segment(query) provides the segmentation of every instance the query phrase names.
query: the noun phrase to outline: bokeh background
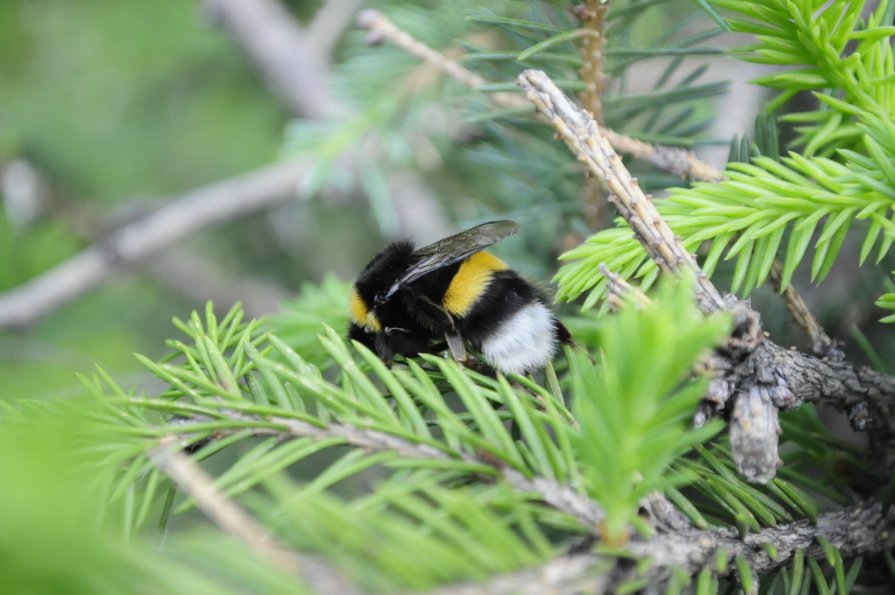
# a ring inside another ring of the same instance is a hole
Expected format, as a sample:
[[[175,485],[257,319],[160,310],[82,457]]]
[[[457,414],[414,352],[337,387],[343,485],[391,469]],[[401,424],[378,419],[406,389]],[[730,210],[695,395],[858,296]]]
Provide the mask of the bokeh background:
[[[302,160],[304,173],[274,206],[200,229],[136,266],[124,267],[109,280],[24,327],[0,332],[0,400],[65,397],[83,391],[75,373],[88,373],[97,362],[125,387],[145,388],[150,379],[131,354],[161,355],[173,330],[169,322],[212,300],[221,312],[240,299],[252,316],[272,313],[304,287],[331,277],[347,281],[385,242],[405,235],[426,243],[465,226],[498,217],[516,218],[526,232],[498,247],[516,268],[546,282],[556,270],[555,257],[584,237],[579,178],[563,146],[544,146],[527,179],[501,176],[501,167],[530,157],[523,139],[482,114],[482,104],[398,48],[372,45],[353,17],[360,8],[377,7],[430,45],[451,52],[490,45],[492,32],[468,14],[505,11],[505,2],[362,2],[358,0],[259,2],[158,0],[138,3],[107,0],[3,0],[0,11],[0,290],[13,290],[90,246],[94,241],[191,191],[292,159]],[[739,41],[733,36],[713,34],[700,43],[712,50],[686,59],[699,67],[703,92],[688,99],[692,122],[701,124],[687,141],[703,156],[721,167],[733,137],[750,133],[764,93],[746,81],[761,71],[720,53]],[[879,270],[859,271],[848,247],[822,293],[814,292],[803,279],[796,281],[833,334],[847,340],[855,358],[875,357],[855,341],[865,335],[887,350],[890,340],[874,323],[881,313],[869,306],[881,291]],[[630,38],[620,42],[633,47],[647,46],[667,23],[693,13],[680,35],[694,35],[711,28],[711,21],[688,0],[658,3],[642,12]],[[804,343],[773,294],[761,289],[754,298],[778,342]],[[671,59],[661,58],[639,62],[624,83],[626,94],[652,89]],[[610,87],[607,119],[626,125],[643,121],[643,114],[626,112],[620,87]],[[276,57],[276,47],[291,33],[302,42]],[[270,71],[282,59],[293,61],[285,81]],[[658,186],[668,181],[645,171],[640,179]],[[683,68],[670,85],[693,71]],[[342,303],[324,304],[339,313]]]

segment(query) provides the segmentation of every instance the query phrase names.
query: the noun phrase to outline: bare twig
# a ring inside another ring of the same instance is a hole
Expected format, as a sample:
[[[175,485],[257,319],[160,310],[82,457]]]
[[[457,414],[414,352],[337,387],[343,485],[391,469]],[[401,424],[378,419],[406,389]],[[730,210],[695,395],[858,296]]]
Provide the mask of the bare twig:
[[[202,6],[213,21],[225,27],[245,50],[255,64],[269,88],[279,97],[294,114],[309,118],[318,119],[338,113],[341,108],[328,91],[328,57],[310,43],[304,31],[283,5],[278,0],[205,0]]]
[[[589,111],[598,124],[603,123],[603,114],[602,95],[605,87],[606,77],[604,70],[604,48],[606,40],[604,33],[609,6],[599,0],[586,0],[583,4],[578,6],[577,14],[582,21],[584,27],[593,33],[584,38],[581,50],[582,56],[581,78],[585,85],[585,89],[580,95],[583,106]],[[598,229],[603,226],[602,218],[606,200],[605,188],[599,179],[589,176],[585,181],[583,192],[583,216],[591,229]]]
[[[289,435],[297,437],[311,437],[319,439],[336,437],[344,440],[346,444],[371,450],[395,452],[403,458],[429,459],[446,461],[455,458],[445,452],[430,445],[416,443],[384,432],[345,424],[333,423],[323,427],[294,419],[273,417],[266,421],[282,425]],[[572,488],[546,478],[526,478],[522,473],[507,467],[499,467],[498,472],[513,488],[519,491],[538,494],[545,503],[577,519],[586,527],[596,528],[605,514],[595,503]],[[464,462],[489,465],[473,455],[463,453],[458,456]],[[226,413],[230,418],[246,421],[259,421],[254,417],[230,411]],[[256,431],[260,434],[282,434],[282,432],[265,428]]]
[[[357,14],[357,24],[369,31],[368,40],[372,43],[378,43],[383,40],[388,40],[408,53],[421,59],[449,76],[456,81],[469,88],[476,89],[487,84],[487,80],[418,40],[399,28],[382,13],[373,9],[366,9]],[[524,105],[521,97],[513,93],[497,93],[492,96],[496,102],[506,105]]]
[[[797,551],[802,551],[806,557],[823,561],[826,555],[818,540],[823,537],[846,558],[885,551],[895,546],[895,521],[892,509],[884,515],[879,501],[869,501],[851,507],[820,515],[816,524],[806,520],[764,529],[740,539],[734,530],[683,531],[658,535],[652,539],[632,542],[627,549],[638,559],[650,559],[651,563],[642,574],[634,565],[616,566],[616,559],[606,555],[590,553],[568,554],[551,560],[542,566],[496,577],[484,584],[461,584],[435,591],[439,595],[463,595],[483,592],[497,594],[521,593],[525,594],[550,593],[561,594],[614,592],[626,582],[633,581],[646,592],[660,592],[675,569],[681,569],[692,576],[715,564],[719,551],[723,548],[726,552],[723,569],[719,574],[725,576],[735,573],[734,559],[744,558],[755,574],[765,573],[790,563]],[[771,548],[776,552],[773,558],[767,553]]]
[[[795,289],[791,283],[782,291],[787,308],[795,320],[806,332],[811,342],[813,353],[821,357],[828,357],[834,360],[841,360],[845,358],[839,342],[833,340],[824,330],[810,311],[801,295]],[[770,271],[769,276],[776,291],[780,294],[782,285],[783,265],[776,258]]]
[[[329,56],[343,33],[352,23],[356,13],[362,4],[364,0],[326,0],[317,12],[307,27],[307,42],[309,46],[315,48],[324,55]]]
[[[358,16],[358,24],[369,31],[371,42],[387,40],[415,56],[434,66],[458,82],[472,89],[476,89],[488,83],[484,78],[426,45],[400,29],[378,10],[364,10]],[[698,159],[692,152],[680,148],[659,146],[640,141],[604,128],[604,134],[616,150],[647,162],[664,171],[668,171],[684,179],[692,178],[697,180],[716,181],[722,179],[723,175],[710,165]],[[525,99],[516,93],[501,92],[488,95],[498,105],[508,107],[527,106]]]
[[[709,312],[725,309],[726,304],[720,293],[708,280],[692,255],[688,253],[627,169],[590,114],[576,107],[552,82],[544,72],[526,69],[519,77],[519,82],[528,98],[548,121],[587,169],[605,183],[610,193],[609,199],[628,222],[647,252],[663,272],[677,274],[690,270],[697,277],[697,297],[704,311]]]
[[[609,270],[603,262],[599,266],[600,271],[606,278],[608,283],[606,300],[612,308],[617,310],[623,306],[626,300],[631,297],[641,305],[646,305],[652,302],[650,299],[640,288],[633,286],[624,279],[618,275]]]
[[[633,157],[649,163],[658,169],[671,173],[682,179],[689,179],[708,182],[717,182],[723,179],[723,173],[716,168],[701,160],[691,151],[675,147],[656,145],[628,137],[610,129],[603,130],[607,139],[617,150]]]
[[[178,439],[172,435],[162,439],[157,447],[149,451],[148,455],[155,465],[174,480],[175,484],[195,500],[198,507],[216,524],[229,534],[237,538],[249,549],[275,566],[299,578],[316,592],[335,595],[344,593],[355,594],[361,593],[343,577],[321,561],[289,550],[278,542],[237,504],[223,495],[205,471],[184,454]]]
[[[267,167],[239,176],[196,189],[173,199],[167,205],[144,217],[120,228],[82,252],[38,277],[10,291],[0,294],[0,328],[27,326],[44,315],[102,283],[123,267],[139,261],[206,227],[270,207],[294,196],[294,190],[306,169],[301,162],[288,162]]]
[[[750,481],[766,481],[773,476],[777,462],[777,409],[798,407],[803,401],[831,403],[847,412],[860,402],[868,407],[875,426],[884,431],[888,456],[895,452],[895,379],[843,362],[826,361],[786,350],[764,339],[757,313],[734,301],[727,303],[705,277],[701,275],[698,297],[704,312],[733,307],[736,331],[724,348],[726,366],[714,386],[710,400],[717,404],[717,412],[726,411],[731,415],[730,435],[733,454],[739,468]],[[686,252],[628,173],[588,114],[575,107],[542,72],[526,71],[520,77],[520,82],[537,108],[546,116],[562,138],[585,165],[604,180],[615,196],[613,200],[649,254],[663,270],[673,273],[688,268],[699,273],[698,265]],[[895,465],[895,460],[887,460],[887,465]]]

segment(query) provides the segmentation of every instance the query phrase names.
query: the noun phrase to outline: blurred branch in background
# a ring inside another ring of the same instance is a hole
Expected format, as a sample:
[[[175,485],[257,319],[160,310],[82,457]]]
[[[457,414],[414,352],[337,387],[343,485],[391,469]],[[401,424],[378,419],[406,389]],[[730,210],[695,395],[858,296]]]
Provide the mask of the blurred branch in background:
[[[26,327],[48,313],[87,292],[119,273],[202,229],[276,206],[296,196],[298,187],[307,171],[307,163],[297,162],[274,165],[184,193],[148,215],[119,228],[88,249],[17,288],[0,294],[0,329]],[[356,0],[332,0],[322,7],[308,29],[303,28],[277,0],[208,0],[202,5],[214,22],[226,27],[257,67],[268,87],[292,112],[304,118],[319,119],[344,114],[346,109],[328,90],[329,55],[338,36],[352,19]],[[221,268],[182,253],[149,264],[154,275],[184,294],[204,300],[215,295],[219,307],[226,308],[236,300],[244,301],[249,314],[258,315],[271,311],[284,294],[278,288],[258,285],[253,281],[235,284],[223,276]],[[396,189],[395,204],[402,231],[410,230],[422,213],[429,226],[444,229],[446,219],[443,210],[421,180],[406,170],[389,187]],[[357,166],[358,153],[340,156],[341,166],[350,170]],[[353,147],[355,151],[377,154],[375,138],[362,147]],[[317,41],[328,36],[329,42],[318,46]]]
[[[309,118],[318,119],[335,114],[339,109],[337,103],[329,93],[328,50],[332,50],[332,44],[323,47],[314,45],[304,30],[283,5],[276,0],[207,0],[201,5],[213,22],[224,27],[248,54],[271,91],[285,103],[293,113]]]
[[[344,594],[351,595],[360,593],[341,576],[323,562],[288,549],[276,541],[264,527],[256,523],[254,519],[233,501],[224,496],[214,483],[213,479],[197,464],[182,452],[183,446],[175,435],[161,438],[159,445],[147,454],[153,463],[171,477],[178,487],[195,499],[198,507],[224,531],[236,537],[254,552],[313,588],[315,593],[326,595]]]
[[[472,89],[476,89],[487,85],[489,81],[426,45],[399,28],[381,12],[370,9],[358,13],[358,24],[370,32],[369,41],[373,43],[386,39],[413,55],[434,66],[458,82]],[[603,133],[616,150],[641,160],[681,178],[708,181],[718,181],[724,176],[715,168],[697,158],[693,152],[681,148],[655,145],[632,138],[609,129],[603,129]],[[499,92],[490,94],[491,100],[504,107],[518,107],[527,105],[520,93]]]
[[[170,288],[198,303],[209,300],[215,303],[217,309],[223,310],[233,304],[241,302],[248,316],[259,318],[276,311],[279,307],[290,295],[286,290],[275,284],[242,274],[236,275],[229,272],[219,261],[184,250],[171,250],[163,253],[151,262],[147,263],[147,267],[154,277],[164,283]]]
[[[327,0],[320,8],[307,28],[308,45],[317,49],[324,55],[329,57],[342,34],[352,25],[357,11],[362,4],[364,0]]]
[[[305,166],[297,161],[274,165],[188,192],[152,213],[118,229],[79,254],[53,268],[46,273],[10,291],[0,294],[0,328],[25,327],[62,305],[103,283],[118,272],[160,251],[206,227],[252,213],[282,202],[294,196],[295,189],[305,171]]]

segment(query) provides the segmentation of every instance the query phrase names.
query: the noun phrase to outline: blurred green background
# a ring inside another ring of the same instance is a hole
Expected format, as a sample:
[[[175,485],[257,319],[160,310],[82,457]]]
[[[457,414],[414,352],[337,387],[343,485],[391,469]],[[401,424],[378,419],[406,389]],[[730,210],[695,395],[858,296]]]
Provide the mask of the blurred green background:
[[[259,81],[244,54],[224,32],[212,26],[193,2],[174,0],[135,3],[110,1],[12,0],[0,4],[0,164],[24,160],[47,182],[51,203],[33,222],[11,221],[5,208],[0,213],[0,290],[15,287],[89,244],[74,230],[73,214],[124,210],[263,165],[277,159],[288,114]],[[186,315],[197,303],[149,275],[129,272],[57,311],[23,333],[0,332],[0,385],[3,399],[68,395],[81,390],[72,371],[88,372],[97,361],[117,376],[143,375],[132,355],[133,351],[159,355],[170,332],[169,317]],[[252,237],[219,227],[187,242],[188,247],[217,253],[216,262],[236,260],[225,267],[234,274],[254,259],[265,263],[274,247],[257,246],[258,255],[240,248]],[[295,288],[301,277],[286,270],[276,282]]]
[[[0,12],[0,290],[12,289],[90,245],[92,239],[184,192],[274,163],[288,155],[313,155],[318,161],[286,205],[199,232],[177,244],[174,259],[188,262],[196,274],[165,275],[154,269],[130,269],[23,330],[0,330],[0,400],[72,396],[83,391],[74,372],[87,373],[97,362],[126,387],[147,388],[150,377],[131,355],[136,351],[154,359],[165,352],[164,340],[176,334],[169,323],[172,316],[183,317],[210,298],[221,311],[252,292],[262,297],[247,304],[249,315],[265,314],[308,282],[318,282],[330,274],[347,281],[388,240],[411,234],[424,243],[490,217],[517,219],[525,232],[496,247],[516,268],[546,283],[556,270],[555,256],[583,238],[580,173],[566,149],[543,130],[540,144],[525,123],[488,117],[494,106],[445,81],[391,44],[371,48],[352,17],[358,7],[381,7],[404,29],[437,48],[460,47],[469,52],[467,64],[493,81],[511,81],[520,64],[475,59],[475,50],[508,43],[481,17],[510,11],[549,10],[554,20],[568,19],[570,2],[342,2],[347,14],[324,65],[330,83],[325,91],[342,110],[328,121],[301,119],[276,97],[240,42],[214,17],[211,4],[177,0],[125,3],[109,0],[4,0]],[[618,45],[624,47],[669,43],[653,34],[670,22],[681,22],[681,29],[667,32],[673,42],[716,45],[668,78],[664,74],[672,59],[645,60],[632,75],[613,79],[606,100],[606,121],[629,134],[649,139],[660,106],[637,107],[654,88],[674,93],[683,76],[693,88],[693,97],[666,110],[679,109],[676,142],[714,152],[714,163],[722,166],[731,137],[751,133],[752,117],[765,96],[743,81],[759,73],[719,53],[739,40],[710,31],[713,25],[689,0],[671,0],[642,9]],[[823,292],[811,291],[804,277],[795,279],[817,314],[836,336],[848,338],[856,324],[876,343],[884,338],[871,302],[882,292],[880,271],[854,267],[856,246],[847,246]],[[805,343],[775,295],[764,287],[753,296],[767,327],[780,343]],[[284,4],[304,26],[315,17],[322,2],[291,1]],[[634,172],[645,186],[662,187],[680,182],[634,163]],[[23,204],[10,189],[25,170],[26,179],[39,181]],[[552,75],[574,79],[576,64],[547,61]],[[329,158],[360,146],[362,158],[347,167]],[[631,59],[623,54],[607,63],[610,74],[628,68]],[[729,271],[721,270],[716,278],[722,285]],[[867,355],[852,344],[854,358]]]
[[[98,363],[125,386],[143,389],[151,379],[131,355],[135,352],[158,358],[172,333],[171,316],[184,316],[210,298],[222,312],[247,287],[262,293],[264,308],[331,273],[347,281],[388,240],[411,234],[425,243],[501,211],[499,201],[514,201],[516,220],[551,239],[542,245],[533,234],[509,240],[498,250],[513,255],[513,265],[547,282],[561,244],[555,240],[563,213],[579,209],[534,189],[545,172],[531,171],[531,179],[493,178],[494,160],[502,158],[492,145],[460,157],[443,149],[453,142],[476,144],[480,136],[451,106],[433,111],[432,102],[458,96],[455,86],[440,84],[430,73],[413,79],[420,62],[396,48],[381,47],[371,51],[352,17],[360,2],[343,3],[351,12],[332,54],[332,96],[347,106],[346,115],[324,124],[298,118],[271,91],[246,52],[204,4],[172,0],[142,3],[8,0],[0,4],[0,194],[0,290],[13,289],[91,245],[91,240],[189,190],[250,171],[303,151],[320,159],[289,205],[204,230],[178,243],[175,254],[195,257],[194,269],[211,269],[219,290],[180,274],[180,280],[140,267],[131,268],[24,329],[0,330],[0,399],[67,397],[83,392],[74,372],[87,373]],[[405,26],[426,28],[428,42],[446,46],[469,27],[463,11],[492,5],[505,9],[505,3],[460,2],[450,6],[424,3],[390,3],[404,11]],[[367,142],[370,131],[378,135],[376,148],[350,171],[328,158]],[[577,201],[577,183],[563,170],[551,171],[557,190]],[[319,2],[285,3],[300,23],[317,13]],[[551,148],[553,160],[570,161],[563,146]],[[410,72],[395,94],[394,79]],[[266,313],[249,306],[250,315]]]
[[[184,318],[210,298],[224,312],[234,299],[260,295],[248,310],[251,315],[264,314],[311,283],[334,277],[348,281],[386,241],[409,234],[423,243],[492,217],[517,219],[525,232],[495,247],[515,267],[546,284],[556,269],[556,256],[585,237],[581,203],[582,175],[571,154],[544,128],[525,121],[489,118],[490,103],[442,80],[398,47],[369,45],[349,18],[329,59],[330,93],[346,110],[330,122],[303,120],[275,95],[238,40],[207,11],[208,1],[2,0],[0,12],[0,292],[15,288],[91,245],[93,239],[187,191],[248,172],[299,153],[319,158],[290,201],[270,210],[202,230],[176,245],[174,258],[194,268],[195,275],[175,278],[152,268],[131,268],[24,329],[0,331],[0,404],[25,399],[69,399],[86,392],[76,374],[90,374],[97,363],[126,389],[153,390],[160,385],[132,356],[136,352],[155,360],[168,351],[164,340],[180,335],[169,322],[173,316]],[[656,90],[670,92],[691,73],[695,98],[668,107],[680,127],[670,129],[681,146],[716,149],[714,165],[723,165],[731,137],[748,133],[764,95],[741,82],[758,74],[714,49],[657,85],[672,58],[663,57],[610,87],[606,121],[627,133],[649,139],[649,120],[659,128],[658,91],[648,106],[642,97]],[[558,19],[567,17],[568,2],[473,1],[357,2],[346,4],[383,7],[400,26],[435,47],[469,51],[467,65],[494,81],[512,81],[519,63],[474,61],[476,49],[528,47],[532,39],[514,38],[468,19],[469,12],[554,9]],[[832,335],[847,339],[859,327],[877,347],[865,349],[850,341],[848,357],[857,360],[892,351],[892,332],[877,325],[873,300],[883,291],[881,269],[855,267],[857,244],[850,242],[822,291],[812,291],[803,275],[795,281]],[[671,37],[692,36],[695,44],[736,45],[737,40],[698,36],[712,24],[691,0],[671,0],[640,11],[620,46],[639,47],[670,42],[655,35],[671,22],[685,22]],[[45,441],[53,456],[0,457],[0,478],[25,478],[31,468],[49,470],[23,497],[0,502],[0,509],[16,512],[27,499],[35,510],[52,507],[54,499],[36,497],[71,489],[54,474],[69,443],[68,435],[50,430],[52,436],[30,435],[35,445]],[[313,315],[335,320],[347,313],[336,296],[345,288],[330,281],[305,297],[313,313],[294,312],[280,335],[299,351],[314,335],[294,329],[319,328]],[[767,328],[779,344],[806,343],[778,298],[765,286],[752,296]],[[646,187],[660,188],[681,181],[634,163],[634,172]],[[299,22],[308,23],[321,2],[295,0],[285,3]],[[328,158],[359,146],[363,157],[347,168]],[[575,79],[575,63],[551,62],[555,78]],[[19,436],[2,440],[0,451],[14,453]],[[73,522],[73,551],[84,527]],[[721,286],[730,278],[730,267],[715,276]],[[742,83],[724,96],[728,78]],[[612,65],[622,72],[626,58],[620,54]],[[80,517],[82,508],[72,504],[69,516]],[[22,178],[36,184],[22,192]],[[32,531],[28,522],[21,523],[21,534]]]

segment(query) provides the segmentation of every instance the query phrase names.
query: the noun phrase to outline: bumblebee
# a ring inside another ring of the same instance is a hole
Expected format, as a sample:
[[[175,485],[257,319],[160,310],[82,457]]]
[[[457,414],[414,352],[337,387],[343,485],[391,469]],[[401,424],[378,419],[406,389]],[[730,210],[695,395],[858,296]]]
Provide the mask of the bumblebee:
[[[503,220],[481,224],[417,250],[410,240],[391,243],[362,270],[353,286],[349,301],[350,321],[348,335],[368,347],[390,364],[396,354],[408,357],[449,348],[454,358],[461,362],[467,361],[466,345],[479,352],[487,363],[503,373],[526,373],[544,366],[553,359],[560,343],[570,342],[569,332],[555,316],[544,293],[524,279],[500,259],[482,249],[518,232],[515,222]]]

